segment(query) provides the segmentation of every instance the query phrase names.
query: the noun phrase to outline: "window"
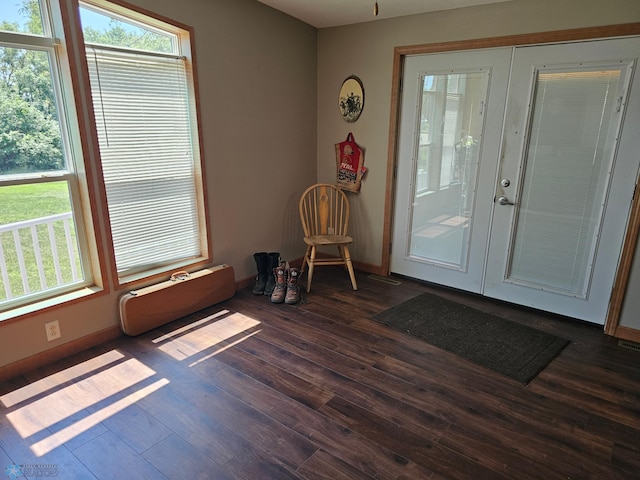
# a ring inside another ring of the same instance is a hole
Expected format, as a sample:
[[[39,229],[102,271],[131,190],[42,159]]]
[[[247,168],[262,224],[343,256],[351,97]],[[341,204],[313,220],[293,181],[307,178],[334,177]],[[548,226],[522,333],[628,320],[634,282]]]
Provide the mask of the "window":
[[[190,38],[187,30],[105,2],[82,3],[80,8],[106,194],[117,274],[120,283],[190,264],[207,261],[209,253],[204,206],[204,196],[190,52]]]
[[[58,28],[60,16],[54,11],[51,19],[46,0],[2,2],[0,17],[0,206],[0,311],[62,294],[93,283],[81,207],[83,187],[79,181],[77,172],[81,159],[76,118],[69,78],[69,70],[63,59],[64,38]]]
[[[0,0],[0,318],[20,312],[41,308],[43,299],[48,306],[90,292],[83,287],[102,287],[105,279],[103,264],[111,258],[117,285],[181,268],[208,263],[210,249],[205,207],[204,177],[201,162],[192,56],[192,36],[189,27],[150,17],[115,3],[99,0],[83,2],[75,13],[69,3],[56,0]],[[97,200],[90,182],[94,175],[103,181],[108,219],[104,226],[90,217]],[[77,50],[66,44],[64,24],[71,32],[79,19],[86,46],[86,57],[77,57]],[[75,90],[72,74],[84,71],[87,65],[91,91]],[[94,115],[77,115],[74,100],[91,95]],[[93,164],[84,154],[96,139],[96,134],[102,168],[94,173]],[[106,256],[98,250],[96,238],[107,233]]]

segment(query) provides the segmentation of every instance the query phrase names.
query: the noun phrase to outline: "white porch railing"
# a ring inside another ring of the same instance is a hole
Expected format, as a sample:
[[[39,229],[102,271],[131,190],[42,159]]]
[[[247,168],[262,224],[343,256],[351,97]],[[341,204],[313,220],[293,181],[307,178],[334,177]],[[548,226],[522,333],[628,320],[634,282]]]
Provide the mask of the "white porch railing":
[[[80,280],[77,265],[77,255],[71,223],[72,219],[72,213],[68,212],[10,224],[0,225],[0,273],[4,290],[4,297],[0,294],[0,300],[7,300],[29,294],[35,291],[44,291],[51,288]],[[21,280],[16,281],[14,272],[12,283],[9,269],[14,270],[19,269]],[[56,233],[56,224],[60,224],[64,233],[64,243],[59,237],[61,232]],[[48,248],[42,248],[42,242],[48,243]],[[19,287],[20,282],[22,286],[22,291],[17,291]],[[32,286],[39,283],[39,288]]]

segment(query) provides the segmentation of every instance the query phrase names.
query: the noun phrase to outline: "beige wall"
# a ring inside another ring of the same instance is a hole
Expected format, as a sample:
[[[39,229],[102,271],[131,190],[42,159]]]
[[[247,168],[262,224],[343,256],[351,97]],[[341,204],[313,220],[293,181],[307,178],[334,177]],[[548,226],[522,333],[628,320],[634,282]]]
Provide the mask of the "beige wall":
[[[351,248],[352,256],[356,261],[381,266],[389,134],[394,47],[542,32],[547,31],[640,22],[640,2],[635,0],[514,0],[509,2],[366,23],[358,25],[319,30],[318,39],[318,180],[331,182],[335,175],[333,145],[344,139],[349,131],[353,132],[357,142],[366,149],[365,166],[369,169],[360,193],[351,195],[353,212],[352,233],[357,240]],[[363,81],[365,92],[365,106],[360,119],[353,124],[345,123],[339,115],[337,104],[338,91],[343,80],[354,73]],[[621,324],[627,324],[632,317],[640,329],[637,308],[625,308]],[[640,278],[637,265],[629,291],[640,291]]]
[[[252,253],[260,250],[279,251],[287,258],[301,257],[304,253],[297,211],[297,200],[304,188],[316,180],[316,29],[251,0],[128,0],[132,3],[195,28],[206,172],[213,243],[214,263],[226,263],[234,266],[237,281],[256,275]],[[116,326],[118,322],[117,301],[122,292],[112,293],[63,308],[13,321],[5,321],[0,326],[0,367],[73,340]],[[53,319],[59,319],[63,339],[46,342],[44,323]]]

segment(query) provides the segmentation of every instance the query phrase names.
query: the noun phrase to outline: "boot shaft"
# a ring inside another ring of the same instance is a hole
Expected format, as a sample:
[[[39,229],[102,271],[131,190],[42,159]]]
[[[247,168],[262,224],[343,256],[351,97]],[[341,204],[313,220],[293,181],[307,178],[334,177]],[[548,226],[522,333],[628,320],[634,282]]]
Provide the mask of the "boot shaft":
[[[284,301],[287,304],[297,304],[300,299],[300,292],[298,283],[300,274],[300,269],[293,267],[289,269],[289,273],[287,281],[287,288]]]
[[[268,279],[270,270],[269,269],[269,257],[267,252],[258,252],[253,255],[258,273],[256,277],[256,282],[253,288],[252,293],[258,295],[263,295]]]
[[[282,303],[285,299],[287,288],[288,274],[288,270],[282,266],[274,268],[274,275],[275,285],[271,294],[271,303]]]
[[[277,252],[271,252],[267,254],[267,261],[266,259],[268,275],[266,279],[266,282],[264,290],[264,295],[269,296],[273,291],[275,283],[274,269],[281,264],[280,258],[280,254]]]

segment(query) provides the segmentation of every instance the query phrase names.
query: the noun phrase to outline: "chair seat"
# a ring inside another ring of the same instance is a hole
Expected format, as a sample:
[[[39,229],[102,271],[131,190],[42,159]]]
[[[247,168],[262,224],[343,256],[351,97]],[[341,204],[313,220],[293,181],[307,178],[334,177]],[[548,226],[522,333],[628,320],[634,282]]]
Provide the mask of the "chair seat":
[[[353,241],[352,237],[348,236],[338,235],[313,235],[315,236],[305,237],[304,239],[305,243],[310,246],[317,245],[347,245],[352,243]]]

